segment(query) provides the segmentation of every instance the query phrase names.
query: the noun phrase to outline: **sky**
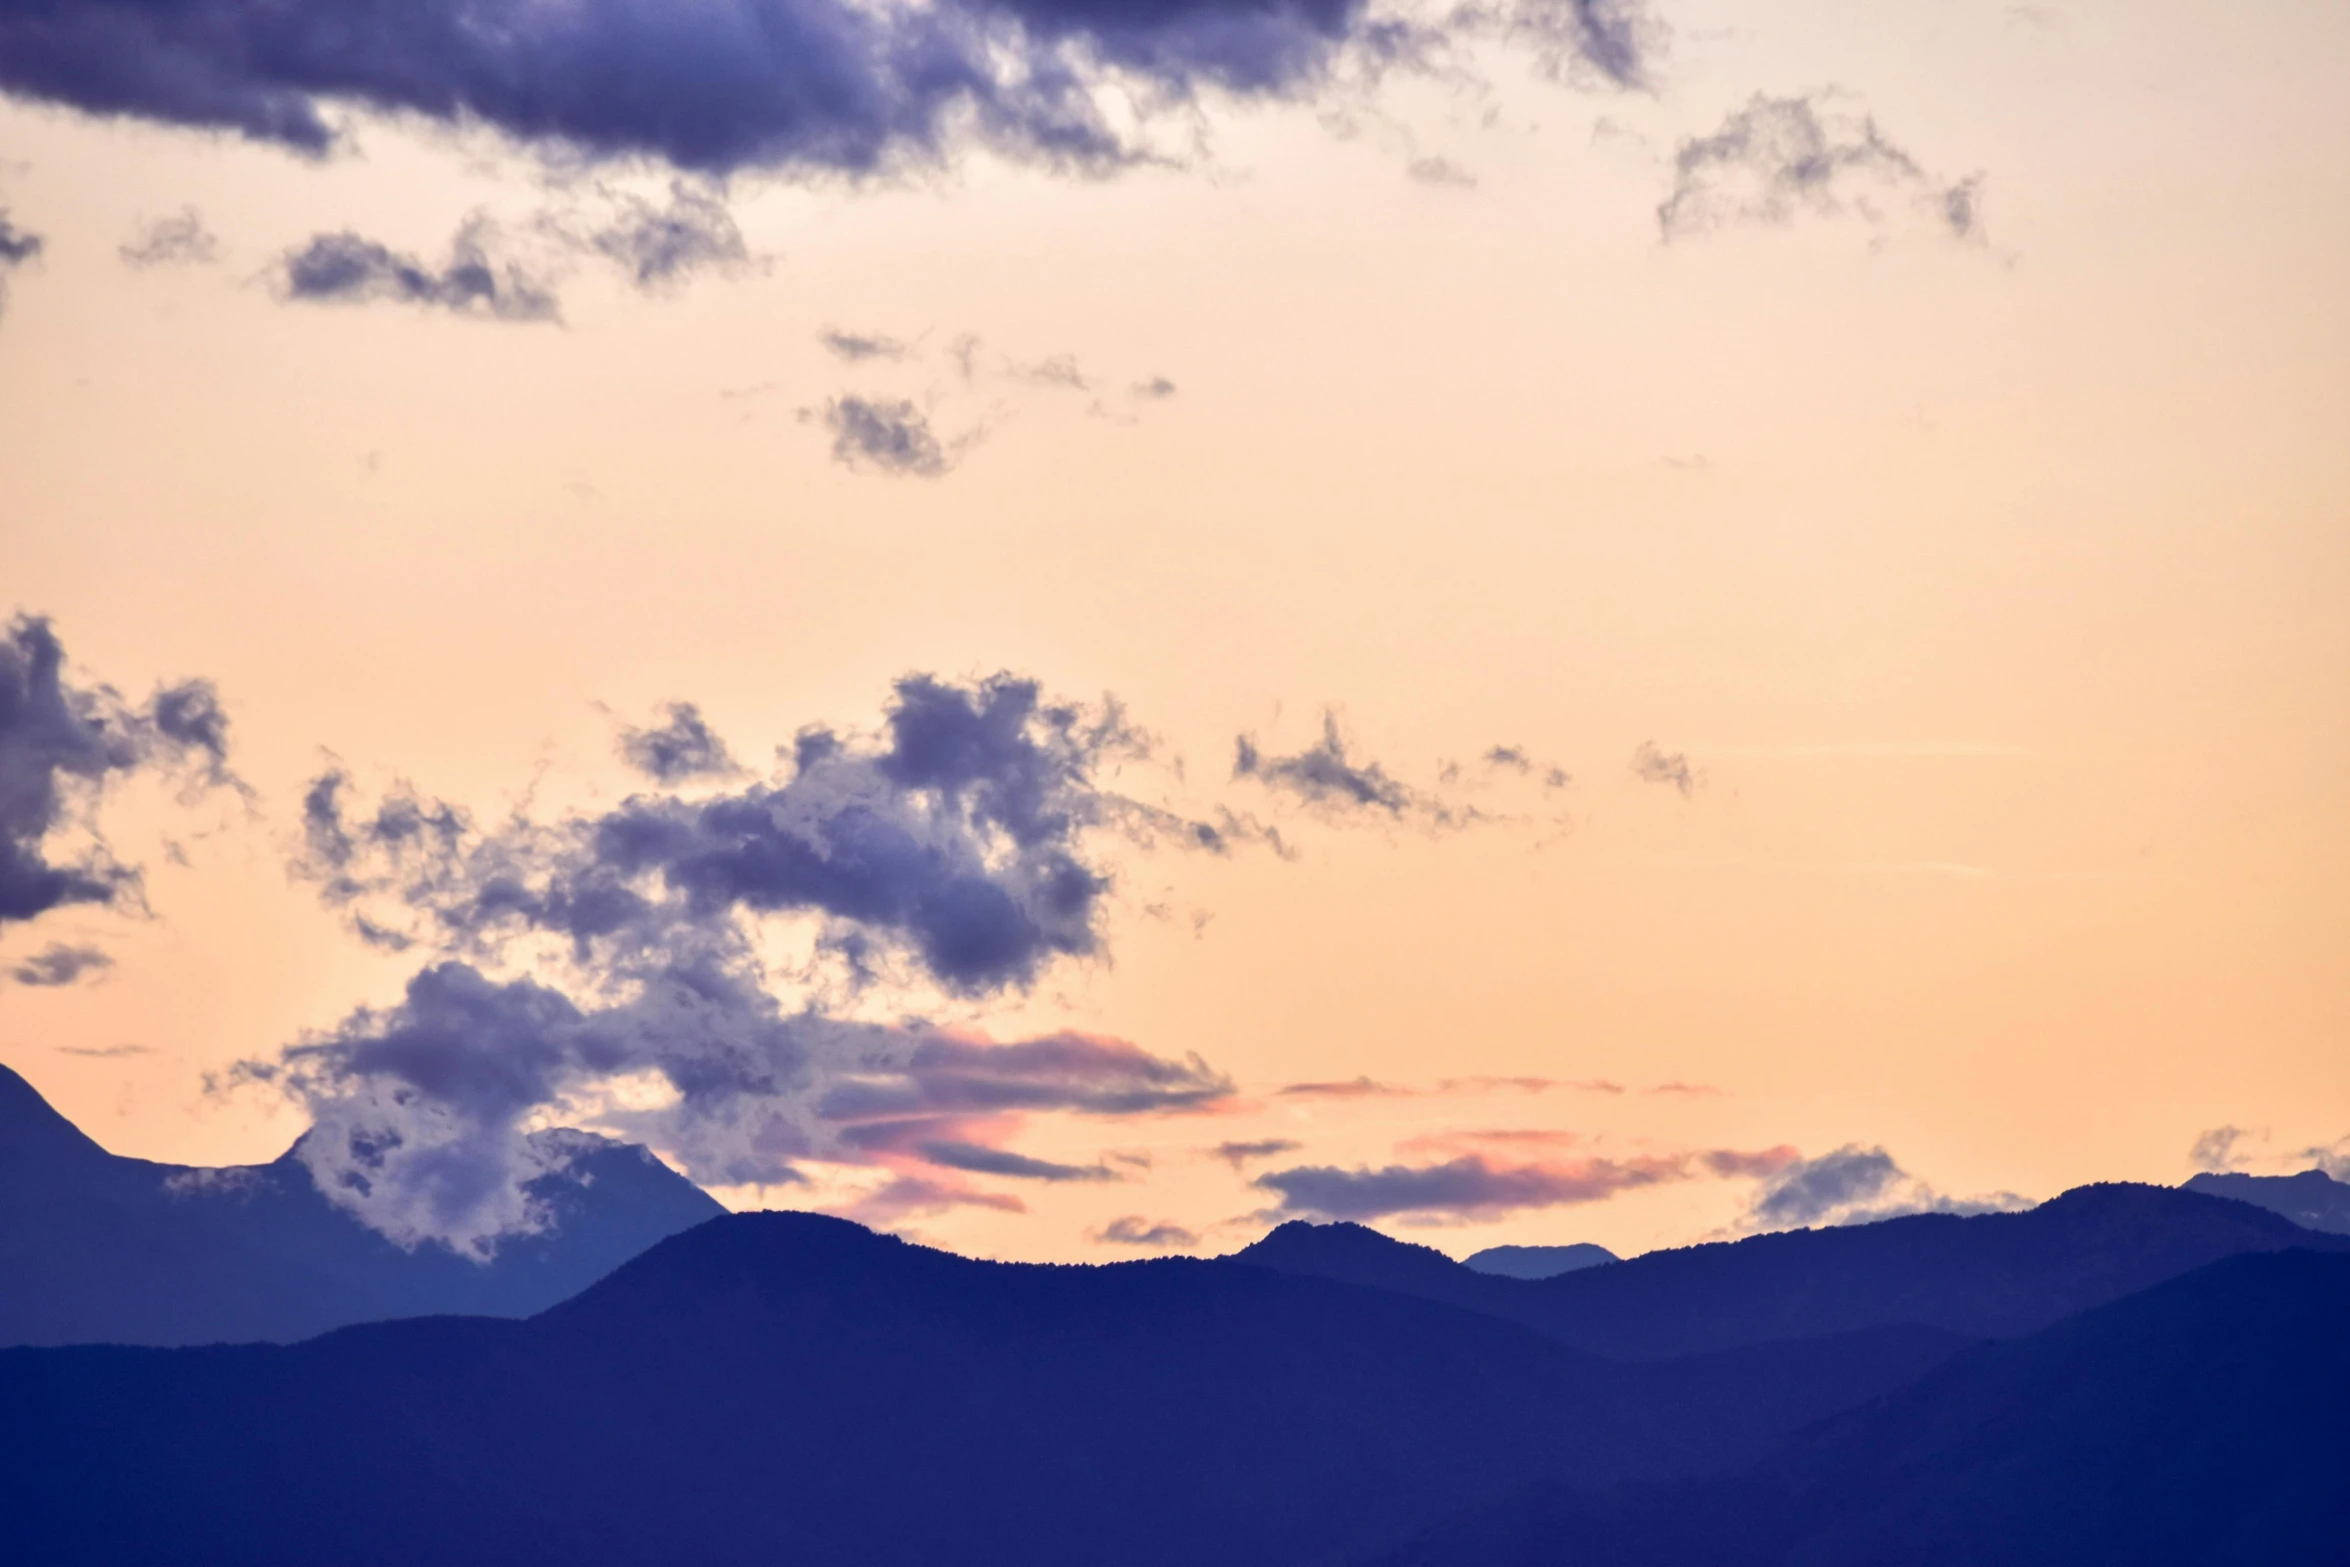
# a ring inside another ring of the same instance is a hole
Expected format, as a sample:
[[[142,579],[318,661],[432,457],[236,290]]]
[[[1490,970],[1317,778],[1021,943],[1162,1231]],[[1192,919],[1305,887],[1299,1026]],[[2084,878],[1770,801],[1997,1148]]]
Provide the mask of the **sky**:
[[[531,1224],[532,1126],[578,1123],[648,1143],[734,1206],[821,1207],[979,1256],[1082,1261],[1238,1246],[1283,1217],[1353,1218],[1444,1249],[1592,1240],[1622,1252],[1924,1207],[2010,1206],[2086,1182],[2350,1161],[2350,26],[2343,6],[1543,0],[1458,8],[1244,0],[480,5],[5,4],[0,31],[0,615],[0,1058],[115,1152],[192,1164],[302,1157],[365,1223],[482,1254]]]

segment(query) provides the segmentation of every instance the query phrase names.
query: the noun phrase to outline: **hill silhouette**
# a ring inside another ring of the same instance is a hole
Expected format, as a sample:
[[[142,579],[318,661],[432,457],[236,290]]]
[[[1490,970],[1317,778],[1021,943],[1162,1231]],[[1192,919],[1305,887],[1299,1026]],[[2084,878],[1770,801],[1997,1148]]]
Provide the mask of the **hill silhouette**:
[[[1737,1477],[1595,1493],[1552,1482],[1458,1519],[1380,1561],[1382,1567],[1532,1567],[1568,1559],[1590,1567],[1967,1567],[1986,1562],[2035,1567],[2114,1561],[2149,1567],[2337,1560],[2350,1527],[2350,1365],[2350,1256],[2291,1251],[2234,1256],[2025,1337],[1970,1349],[1908,1391],[1823,1425],[1786,1452]]]
[[[2017,1336],[2225,1257],[2297,1247],[2350,1249],[2350,1239],[2316,1234],[2264,1209],[2197,1191],[2119,1183],[2079,1187],[2023,1213],[1918,1215],[1842,1227],[1791,1231],[1647,1254],[1614,1264],[1538,1280],[1501,1278],[1475,1272],[1437,1253],[1353,1224],[1286,1223],[1231,1260],[1286,1272],[1336,1278],[1453,1304],[1526,1324],[1579,1349],[1620,1358],[1665,1358],[1908,1324],[1969,1338]]]
[[[2257,1176],[2236,1172],[2205,1172],[2184,1183],[2187,1190],[2249,1203],[2279,1214],[2306,1229],[2350,1236],[2350,1183],[2339,1181],[2323,1170],[2313,1169],[2286,1176]]]
[[[432,1245],[406,1250],[361,1224],[323,1197],[293,1151],[266,1165],[207,1169],[116,1157],[77,1129],[19,1075],[0,1065],[0,1345],[111,1343],[158,1345],[297,1340],[352,1323],[434,1314],[529,1315],[573,1294],[655,1242],[723,1211],[721,1205],[639,1147],[563,1132],[571,1158],[563,1174],[542,1177],[534,1190],[555,1220],[545,1233],[514,1238],[486,1265]]]
[[[666,1241],[574,1299],[524,1322],[434,1318],[346,1329],[303,1344],[159,1350],[98,1347],[0,1351],[0,1513],[26,1559],[48,1562],[692,1562],[1129,1564],[1342,1562],[1516,1487],[1562,1473],[1592,1484],[1712,1471],[1775,1449],[1801,1424],[1913,1380],[1954,1346],[1911,1343],[1906,1368],[1871,1378],[1867,1353],[1781,1346],[1665,1366],[1625,1366],[1578,1353],[1513,1323],[1404,1296],[1219,1261],[1175,1259],[1086,1267],[998,1264],[928,1250],[812,1214],[728,1215]]]
[[[1622,1260],[1615,1253],[1594,1243],[1579,1243],[1564,1245],[1528,1246],[1508,1245],[1485,1248],[1462,1260],[1465,1267],[1477,1272],[1522,1279],[1538,1279]]]

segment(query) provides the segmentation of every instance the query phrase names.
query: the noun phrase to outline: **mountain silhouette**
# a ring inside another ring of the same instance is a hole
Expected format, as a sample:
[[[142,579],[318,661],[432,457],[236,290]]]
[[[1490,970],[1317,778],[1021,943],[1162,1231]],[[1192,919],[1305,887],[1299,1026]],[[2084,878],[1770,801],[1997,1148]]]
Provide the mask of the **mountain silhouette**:
[[[99,1343],[158,1345],[297,1340],[352,1323],[448,1313],[522,1317],[565,1299],[657,1241],[723,1211],[718,1203],[640,1148],[575,1132],[557,1133],[571,1157],[563,1173],[542,1177],[533,1189],[554,1220],[548,1231],[512,1239],[485,1265],[435,1245],[403,1250],[325,1199],[293,1151],[266,1165],[206,1169],[115,1157],[76,1128],[16,1073],[0,1065],[0,1346]]]
[[[1529,1246],[1508,1245],[1485,1248],[1462,1260],[1465,1267],[1480,1273],[1531,1280],[1621,1261],[1617,1254],[1593,1243],[1577,1243],[1565,1245]]]
[[[1356,1225],[1286,1223],[1232,1259],[1280,1271],[1335,1278],[1441,1301],[1524,1323],[1579,1349],[1619,1358],[1663,1358],[1911,1324],[1969,1338],[2016,1337],[2227,1256],[2292,1248],[2350,1249],[2350,1239],[2312,1233],[2265,1209],[2198,1191],[2119,1183],[2078,1187],[2025,1212],[1971,1215],[1930,1214],[1667,1250],[1537,1281],[1479,1274],[1434,1252]]]
[[[1382,1567],[1531,1567],[1570,1559],[1583,1567],[1943,1567],[2061,1567],[2106,1562],[2158,1567],[2276,1564],[2339,1560],[2350,1530],[2350,1298],[2350,1256],[2298,1251],[2236,1255],[2022,1338],[1970,1349],[1908,1391],[1824,1424],[1785,1452],[1734,1478],[1592,1492],[1553,1481],[1455,1520],[1380,1562]]]
[[[1660,1365],[1611,1364],[1499,1319],[1397,1294],[1215,1260],[1173,1259],[1084,1267],[990,1263],[930,1250],[812,1214],[727,1215],[665,1241],[572,1300],[523,1322],[445,1317],[348,1328],[302,1344],[155,1349],[96,1347],[0,1350],[0,1510],[13,1548],[42,1563],[621,1563],[1058,1564],[1337,1563],[1399,1542],[1444,1516],[1558,1474],[1594,1484],[1717,1471],[1779,1447],[1802,1425],[1915,1379],[1954,1347],[1935,1342],[1898,1375],[1833,1389],[1837,1369],[1868,1357],[1785,1345]]]
[[[2313,1169],[2288,1176],[2257,1176],[2235,1172],[2198,1174],[2184,1184],[2188,1190],[2253,1204],[2279,1214],[2307,1229],[2350,1236],[2350,1183],[2339,1181],[2323,1170]]]

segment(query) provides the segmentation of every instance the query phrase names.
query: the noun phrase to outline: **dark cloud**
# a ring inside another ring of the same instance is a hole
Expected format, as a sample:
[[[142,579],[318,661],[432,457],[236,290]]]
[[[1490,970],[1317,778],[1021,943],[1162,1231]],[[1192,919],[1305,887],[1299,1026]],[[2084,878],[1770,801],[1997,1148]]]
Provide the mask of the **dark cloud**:
[[[1213,1155],[1237,1170],[1250,1161],[1296,1151],[1302,1145],[1289,1139],[1275,1138],[1251,1141],[1228,1141],[1218,1144],[1212,1151]]]
[[[666,783],[734,775],[740,770],[721,739],[709,728],[695,703],[675,702],[665,706],[666,721],[657,727],[624,727],[618,741],[620,753],[630,765],[656,781]]]
[[[1868,1222],[1917,1213],[1974,1213],[2008,1211],[2030,1204],[2011,1192],[1963,1200],[1946,1196],[1904,1171],[1884,1148],[1851,1144],[1810,1160],[1795,1160],[1769,1175],[1747,1213],[1746,1227],[1764,1230]]]
[[[1284,1215],[1359,1221],[1404,1215],[1459,1220],[1494,1218],[1525,1209],[1604,1200],[1621,1191],[1706,1175],[1749,1175],[1782,1165],[1795,1156],[1792,1149],[1747,1154],[1728,1150],[1696,1154],[1503,1163],[1483,1153],[1469,1153],[1431,1165],[1344,1169],[1331,1166],[1310,1166],[1266,1173],[1253,1183],[1279,1197],[1278,1211]]]
[[[1073,1165],[1032,1158],[1001,1148],[970,1142],[945,1140],[921,1143],[917,1150],[923,1160],[933,1165],[967,1172],[1055,1183],[1117,1180],[1121,1177],[1103,1165]]]
[[[877,359],[896,361],[904,358],[911,351],[908,344],[882,334],[849,332],[835,327],[827,327],[818,333],[818,341],[826,350],[842,360],[854,363]],[[966,364],[965,375],[970,374]]]
[[[693,801],[659,793],[633,797],[610,812],[545,827],[477,834],[464,813],[396,788],[370,817],[351,813],[339,770],[317,779],[305,803],[307,873],[344,907],[375,896],[381,925],[406,912],[423,915],[443,945],[536,931],[560,937],[580,952],[625,953],[727,931],[736,916],[808,915],[823,921],[825,949],[862,975],[894,957],[947,991],[970,996],[1029,985],[1046,963],[1095,953],[1109,878],[1086,858],[1083,840],[1102,829],[1153,834],[1170,819],[1100,787],[1097,770],[1143,744],[1113,703],[1096,710],[1046,700],[1036,682],[1003,675],[962,685],[916,674],[898,681],[881,736],[860,740],[816,727],[800,735],[792,778]],[[1214,849],[1222,839],[1190,829],[1179,841]]]
[[[0,312],[4,312],[7,301],[7,275],[9,271],[31,263],[41,254],[45,243],[42,237],[17,227],[5,207],[0,207]]]
[[[1092,1236],[1097,1243],[1123,1245],[1162,1249],[1196,1247],[1200,1241],[1197,1233],[1169,1222],[1153,1222],[1138,1216],[1125,1216],[1113,1220]]]
[[[1928,173],[1912,155],[1886,138],[1872,117],[1848,111],[1833,94],[1778,98],[1759,93],[1728,115],[1714,134],[1683,140],[1674,158],[1674,188],[1658,208],[1659,229],[1667,242],[1733,223],[1784,224],[1803,212],[1830,217],[1853,213],[1873,223],[1887,219],[1889,202],[1920,210],[1930,222],[1962,241],[1980,236],[1981,176],[1948,183]]]
[[[88,820],[98,795],[116,778],[143,770],[187,772],[192,786],[235,782],[226,769],[227,723],[209,682],[193,681],[160,689],[142,707],[129,704],[109,685],[76,686],[66,678],[64,649],[46,619],[19,616],[0,637],[0,922],[28,920],[57,907],[75,904],[109,905],[138,900],[139,873],[115,860]],[[79,850],[53,860],[52,835],[77,828],[86,840]]]
[[[69,6],[20,0],[0,9],[0,91],[100,114],[229,131],[317,155],[346,142],[355,116],[413,117],[451,127],[484,127],[562,157],[656,161],[709,175],[750,168],[861,176],[946,161],[970,143],[1063,168],[1106,171],[1145,156],[1097,97],[1109,94],[1151,112],[1182,109],[1204,90],[1269,97],[1310,91],[1350,57],[1376,68],[1416,63],[1440,47],[1447,31],[1507,34],[1531,46],[1552,73],[1625,87],[1642,83],[1653,29],[1633,0],[1526,0],[1498,9],[1459,8],[1437,26],[1372,13],[1363,0],[947,0],[928,6],[872,7],[841,0],[722,0],[670,8],[607,0],[548,6],[509,0],[78,0]]]
[[[930,426],[927,416],[911,401],[845,395],[828,401],[822,417],[833,435],[833,458],[852,469],[900,476],[939,477],[952,467],[952,457]]]
[[[1692,795],[1699,780],[1684,753],[1665,753],[1652,741],[1642,741],[1633,754],[1629,768],[1634,776],[1645,782],[1673,786],[1685,797]]]
[[[113,959],[96,947],[53,944],[44,950],[19,961],[10,971],[12,979],[19,985],[34,987],[62,987],[72,985],[85,978],[100,978],[113,968]]]
[[[1488,749],[1483,758],[1487,768],[1497,771],[1507,771],[1529,777],[1539,777],[1545,790],[1564,788],[1573,780],[1565,769],[1556,765],[1541,762],[1523,748],[1509,745],[1497,745]]]
[[[165,265],[207,265],[219,260],[219,243],[194,207],[187,207],[177,214],[144,224],[118,248],[118,255],[126,265],[143,268]]]
[[[349,231],[319,235],[282,257],[278,266],[282,295],[292,301],[323,303],[396,302],[484,318],[518,322],[559,321],[561,306],[549,283],[520,264],[493,254],[499,233],[486,219],[475,217],[462,226],[452,243],[448,260],[437,267]]]
[[[674,286],[699,271],[738,272],[752,265],[754,259],[736,221],[719,194],[679,179],[671,183],[667,205],[656,205],[637,195],[621,195],[612,216],[586,236],[586,246],[616,264],[640,290],[657,291]]]

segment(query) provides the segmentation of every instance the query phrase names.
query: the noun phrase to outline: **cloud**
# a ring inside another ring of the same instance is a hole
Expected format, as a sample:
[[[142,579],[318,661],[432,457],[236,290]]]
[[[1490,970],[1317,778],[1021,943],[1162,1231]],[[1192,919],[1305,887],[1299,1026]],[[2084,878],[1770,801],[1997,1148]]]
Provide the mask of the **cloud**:
[[[1357,1221],[1399,1216],[1465,1221],[1497,1218],[1526,1209],[1604,1200],[1621,1191],[1708,1175],[1751,1175],[1782,1167],[1797,1157],[1791,1148],[1751,1153],[1729,1151],[1637,1157],[1623,1161],[1600,1157],[1506,1163],[1478,1151],[1430,1165],[1343,1168],[1311,1165],[1264,1174],[1253,1183],[1279,1197],[1277,1211],[1283,1215]]]
[[[4,312],[7,300],[7,273],[15,269],[30,264],[42,253],[45,243],[41,236],[17,227],[6,208],[0,206],[0,312]]]
[[[1047,700],[1034,682],[1005,675],[960,684],[913,674],[898,681],[878,732],[802,729],[784,775],[688,799],[659,786],[600,811],[479,827],[466,812],[400,783],[368,803],[338,765],[309,786],[298,869],[376,945],[417,947],[434,955],[394,1007],[358,1010],[332,1029],[241,1067],[235,1080],[275,1086],[312,1116],[301,1156],[328,1195],[396,1240],[440,1240],[476,1256],[543,1221],[527,1190],[551,1157],[525,1129],[558,1116],[663,1148],[696,1180],[723,1185],[806,1181],[803,1164],[880,1168],[891,1178],[842,1210],[877,1222],[972,1202],[1013,1212],[1019,1202],[959,1178],[1114,1179],[1108,1166],[1063,1166],[1008,1151],[1028,1115],[1112,1118],[1219,1111],[1234,1085],[1197,1057],[1166,1058],[1124,1041],[1068,1032],[1002,1043],[923,1021],[922,1010],[1024,993],[1055,963],[1098,953],[1111,878],[1094,857],[1102,837],[1151,843],[1186,823],[1104,788],[1102,774],[1148,749],[1112,700],[1095,707]]]
[[[630,765],[657,782],[671,784],[698,778],[726,777],[740,770],[721,739],[709,728],[695,703],[673,702],[665,705],[666,723],[652,728],[623,727],[618,743],[620,753]]]
[[[2302,1151],[2301,1157],[2311,1161],[2311,1166],[2322,1171],[2337,1181],[2350,1182],[2350,1137],[2344,1137],[2328,1145],[2313,1146]]]
[[[1744,1228],[1766,1230],[1869,1222],[1920,1213],[1975,1213],[2009,1211],[2030,1205],[2028,1200],[2009,1192],[1962,1200],[1944,1195],[1904,1171],[1884,1148],[1850,1144],[1813,1159],[1795,1160],[1769,1177],[1745,1215]]]
[[[859,176],[943,164],[973,144],[1059,168],[1103,172],[1147,156],[1121,125],[1135,114],[1180,113],[1206,91],[1248,98],[1311,91],[1349,57],[1377,67],[1411,64],[1441,43],[1446,25],[1374,13],[1359,0],[943,0],[935,5],[878,7],[841,0],[714,0],[686,7],[597,0],[548,7],[515,0],[188,0],[78,0],[74,5],[0,9],[0,90],[94,114],[233,132],[316,156],[346,144],[357,120],[372,115],[491,130],[561,160],[654,161],[709,175],[746,169]],[[1632,0],[1567,0],[1513,6],[1501,21],[1558,74],[1634,86],[1644,78],[1645,22]],[[1460,31],[1492,31],[1496,18],[1461,14]]]
[[[1026,1113],[1050,1111],[1105,1117],[1209,1110],[1231,1086],[1198,1060],[1170,1061],[1122,1041],[1067,1034],[1000,1044],[912,1024],[873,1024],[784,1008],[743,967],[680,959],[644,975],[619,999],[587,1005],[531,978],[498,979],[464,962],[438,962],[413,976],[396,1006],[358,1009],[333,1029],[239,1068],[238,1080],[276,1085],[309,1111],[312,1127],[296,1149],[322,1193],[406,1246],[437,1240],[474,1256],[493,1255],[501,1238],[542,1228],[547,1217],[528,1190],[534,1178],[564,1166],[569,1154],[529,1135],[534,1120],[557,1110],[673,1151],[692,1178],[713,1185],[804,1182],[800,1161],[881,1167],[908,1184],[857,1211],[920,1212],[957,1194],[1003,1208],[1006,1203],[918,1173],[921,1166],[1031,1179],[1112,1178],[1003,1152],[998,1145]],[[616,1078],[658,1082],[661,1102],[633,1108],[608,1094]]]
[[[1803,212],[1830,218],[1853,213],[1874,224],[1886,221],[1888,200],[1921,213],[1928,222],[1959,240],[1976,239],[1982,234],[1980,175],[1948,183],[1928,173],[1910,154],[1886,138],[1872,117],[1847,111],[1833,94],[1775,98],[1759,93],[1728,115],[1714,134],[1683,140],[1674,159],[1674,187],[1656,211],[1662,237],[1669,242],[1732,224],[1784,225]]]
[[[933,431],[926,415],[911,401],[845,395],[829,400],[823,412],[824,423],[833,432],[833,458],[852,469],[899,476],[940,477],[953,466],[953,457]]]
[[[1091,1236],[1096,1243],[1124,1245],[1163,1249],[1196,1247],[1200,1238],[1192,1231],[1169,1222],[1153,1222],[1137,1216],[1125,1216],[1113,1220]]]
[[[1711,1085],[1672,1081],[1649,1086],[1641,1090],[1643,1094],[1657,1096],[1702,1097],[1722,1097],[1725,1091]]]
[[[1691,796],[1700,781],[1683,753],[1665,753],[1652,741],[1643,741],[1635,750],[1630,765],[1633,775],[1644,782],[1671,785],[1685,797]]]
[[[1273,1138],[1250,1141],[1226,1141],[1215,1146],[1211,1153],[1237,1170],[1250,1161],[1296,1151],[1302,1145],[1289,1139]]]
[[[1010,366],[1010,373],[1017,379],[1035,386],[1068,390],[1091,390],[1093,383],[1084,373],[1073,355],[1059,354],[1035,362]]]
[[[1482,760],[1490,770],[1513,772],[1528,777],[1539,775],[1545,789],[1563,788],[1573,780],[1563,767],[1539,762],[1523,748],[1507,745],[1496,745],[1488,749]]]
[[[1446,158],[1439,156],[1423,156],[1412,159],[1406,166],[1406,175],[1415,182],[1426,185],[1459,189],[1475,189],[1478,183],[1475,175]]]
[[[1138,398],[1155,401],[1167,399],[1177,395],[1178,388],[1173,381],[1163,376],[1155,376],[1145,381],[1136,383],[1132,389],[1133,394]]]
[[[112,957],[94,947],[53,944],[44,950],[19,961],[11,970],[11,977],[17,984],[30,987],[62,987],[72,985],[85,978],[102,979],[114,966]]]
[[[1346,1099],[1411,1095],[1415,1090],[1388,1085],[1363,1076],[1352,1080],[1303,1082],[1286,1085],[1276,1090],[1278,1097],[1311,1098],[1339,1098]]]
[[[109,685],[76,686],[66,678],[64,649],[47,619],[20,615],[0,636],[0,923],[28,920],[61,906],[137,903],[139,871],[116,861],[91,821],[98,799],[113,781],[142,770],[180,774],[190,788],[236,784],[227,767],[227,722],[209,682],[193,681],[160,688],[141,706],[130,705]],[[51,838],[78,832],[79,850],[58,850]]]
[[[191,206],[172,216],[145,223],[117,249],[119,257],[127,265],[141,269],[166,265],[208,265],[220,259],[219,241],[206,226],[198,210]]]
[[[389,301],[510,322],[559,322],[561,306],[549,282],[515,262],[492,254],[500,238],[497,228],[478,214],[463,225],[452,242],[449,259],[437,267],[349,231],[321,234],[281,257],[278,266],[281,294],[290,301],[349,304]]]
[[[1052,1183],[1117,1180],[1121,1177],[1103,1165],[1081,1166],[1038,1159],[983,1144],[946,1140],[921,1143],[917,1150],[923,1160],[937,1166],[969,1172]]]
[[[910,345],[882,334],[849,332],[836,327],[826,327],[818,333],[818,342],[828,351],[844,361],[855,363],[876,359],[895,361],[905,358],[910,351]]]
[[[641,290],[658,291],[674,286],[697,271],[740,272],[755,261],[732,214],[717,193],[682,180],[671,181],[668,204],[659,207],[640,196],[626,193],[616,198],[617,212],[585,237],[585,246],[613,263]]]
[[[2247,1156],[2237,1151],[2238,1144],[2247,1141],[2264,1141],[2267,1134],[2230,1125],[2203,1131],[2195,1140],[2190,1151],[2190,1160],[2199,1171],[2221,1172],[2243,1167],[2251,1162]]]
[[[62,1046],[54,1047],[58,1053],[92,1059],[117,1059],[151,1054],[155,1053],[152,1047],[133,1043],[99,1047]]]
[[[1392,778],[1378,761],[1352,756],[1335,712],[1325,710],[1320,740],[1303,750],[1287,756],[1267,754],[1251,734],[1236,737],[1233,778],[1254,780],[1268,789],[1291,796],[1324,817],[1337,820],[1353,816],[1381,817],[1398,821],[1414,815],[1435,826],[1459,825],[1477,818],[1473,810],[1461,812]]]

